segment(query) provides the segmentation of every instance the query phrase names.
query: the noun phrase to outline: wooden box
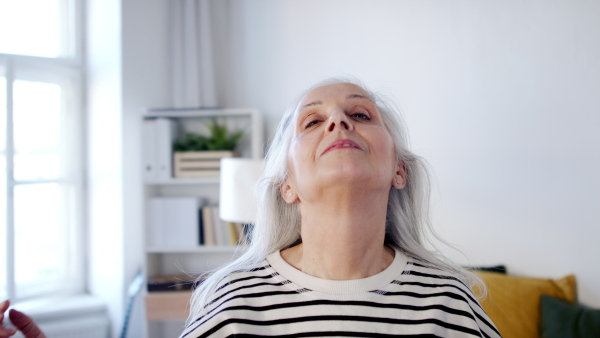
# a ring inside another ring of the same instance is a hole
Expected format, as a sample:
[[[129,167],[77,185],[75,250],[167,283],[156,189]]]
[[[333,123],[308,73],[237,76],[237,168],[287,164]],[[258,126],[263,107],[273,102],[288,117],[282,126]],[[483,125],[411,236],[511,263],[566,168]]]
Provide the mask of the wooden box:
[[[191,291],[169,291],[167,292],[151,292],[147,294],[145,298],[146,312],[146,318],[151,321],[158,320],[185,320],[189,313],[189,303],[192,293]]]
[[[224,157],[234,157],[236,154],[232,151],[191,151],[187,152],[174,152],[174,177],[181,178],[207,177],[214,176],[218,176],[220,171],[220,159]]]

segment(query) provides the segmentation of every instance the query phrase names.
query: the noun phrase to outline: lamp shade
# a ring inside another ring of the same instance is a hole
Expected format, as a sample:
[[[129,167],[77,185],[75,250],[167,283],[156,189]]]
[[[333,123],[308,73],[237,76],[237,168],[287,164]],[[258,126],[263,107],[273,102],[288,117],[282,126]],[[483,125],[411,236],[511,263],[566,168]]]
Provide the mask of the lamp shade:
[[[264,165],[264,161],[244,158],[222,158],[220,169],[220,192],[219,215],[222,220],[230,222],[245,223],[254,223],[256,211],[256,201],[254,191],[254,187],[259,178],[262,174]]]

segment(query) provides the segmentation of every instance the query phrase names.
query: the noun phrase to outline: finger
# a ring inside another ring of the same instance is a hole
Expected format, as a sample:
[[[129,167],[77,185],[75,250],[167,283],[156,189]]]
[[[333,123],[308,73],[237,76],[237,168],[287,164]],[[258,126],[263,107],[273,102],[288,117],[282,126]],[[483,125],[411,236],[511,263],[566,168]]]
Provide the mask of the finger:
[[[4,314],[10,305],[10,301],[6,300],[0,303],[0,338],[6,338],[11,336],[15,334],[16,330],[12,328],[7,328],[2,325],[4,318]]]
[[[9,317],[14,326],[21,331],[26,338],[47,338],[41,331],[30,317],[21,312],[14,309],[11,309],[9,313]]]
[[[1,303],[0,304],[0,325],[4,317],[4,313],[8,308],[10,305],[10,304],[9,300],[5,300]]]
[[[7,338],[12,336],[17,332],[15,331],[17,330],[13,329],[6,328],[0,325],[0,338]]]

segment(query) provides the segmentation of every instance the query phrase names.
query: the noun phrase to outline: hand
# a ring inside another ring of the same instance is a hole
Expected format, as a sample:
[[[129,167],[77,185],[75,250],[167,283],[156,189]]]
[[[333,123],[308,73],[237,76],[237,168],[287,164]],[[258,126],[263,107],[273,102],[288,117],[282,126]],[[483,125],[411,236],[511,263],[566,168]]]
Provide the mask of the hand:
[[[4,314],[10,305],[8,300],[7,300],[0,303],[0,338],[4,338],[9,337],[15,334],[17,330],[6,328],[3,324],[4,318]]]
[[[21,331],[26,338],[47,338],[44,334],[37,326],[33,320],[28,316],[21,312],[14,309],[10,309],[9,316],[10,320],[17,329]],[[12,336],[16,333],[16,329],[11,329],[4,327],[3,323],[5,310],[6,311],[10,304],[8,300],[0,303],[0,338],[7,338]]]

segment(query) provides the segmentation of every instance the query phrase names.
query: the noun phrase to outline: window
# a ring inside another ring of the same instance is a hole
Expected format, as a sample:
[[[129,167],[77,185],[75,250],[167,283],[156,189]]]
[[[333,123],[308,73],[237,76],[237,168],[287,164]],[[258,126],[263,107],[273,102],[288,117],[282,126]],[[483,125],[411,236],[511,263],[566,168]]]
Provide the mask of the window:
[[[27,55],[49,57],[65,56],[73,52],[68,48],[73,45],[68,37],[70,25],[69,18],[72,14],[72,1],[58,0],[0,0],[0,53]]]
[[[50,294],[79,292],[83,290],[83,168],[82,144],[83,140],[82,87],[81,37],[76,33],[81,31],[81,9],[79,0],[0,0],[0,249],[0,298],[17,301]]]

